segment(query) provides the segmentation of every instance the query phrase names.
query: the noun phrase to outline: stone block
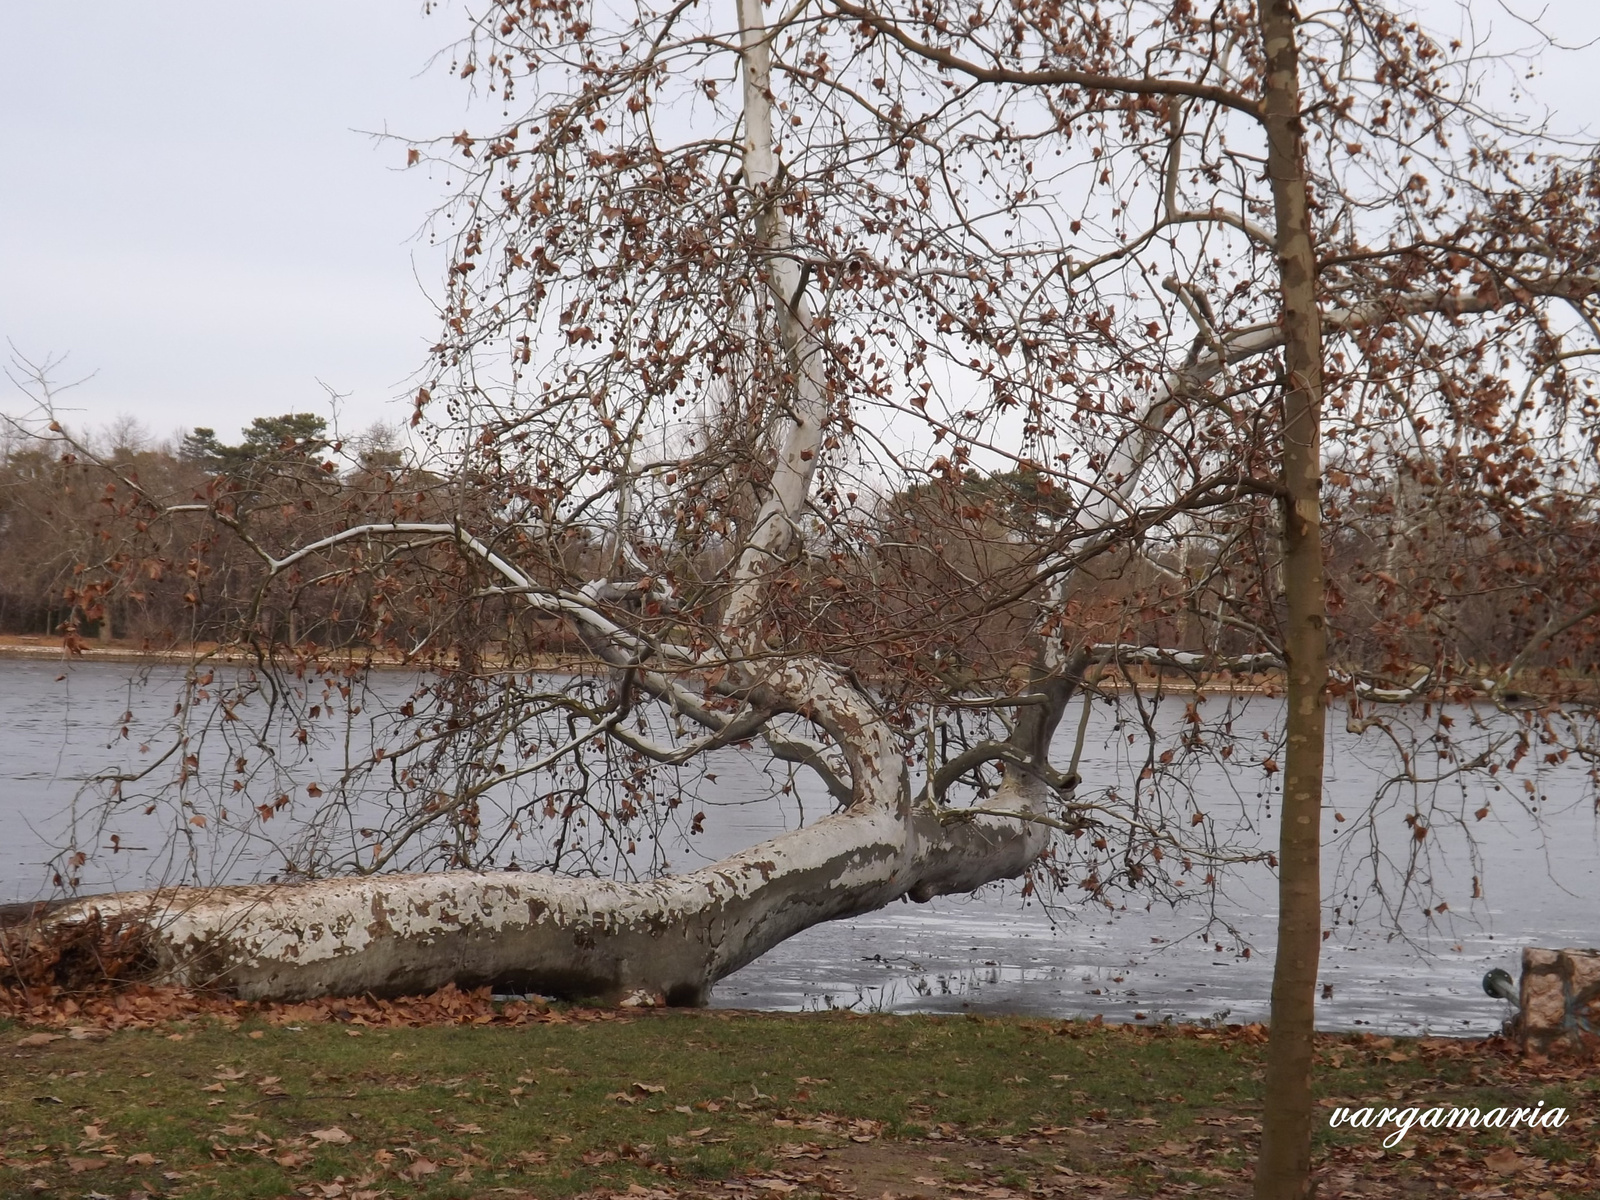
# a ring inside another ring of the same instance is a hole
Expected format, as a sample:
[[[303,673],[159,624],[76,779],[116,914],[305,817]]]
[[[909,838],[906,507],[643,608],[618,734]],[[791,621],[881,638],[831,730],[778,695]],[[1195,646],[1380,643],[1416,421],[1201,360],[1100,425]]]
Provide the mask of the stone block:
[[[1521,1030],[1525,1049],[1539,1053],[1576,1053],[1593,1056],[1600,1053],[1600,950],[1573,948],[1554,950],[1532,947],[1524,949],[1520,984]]]

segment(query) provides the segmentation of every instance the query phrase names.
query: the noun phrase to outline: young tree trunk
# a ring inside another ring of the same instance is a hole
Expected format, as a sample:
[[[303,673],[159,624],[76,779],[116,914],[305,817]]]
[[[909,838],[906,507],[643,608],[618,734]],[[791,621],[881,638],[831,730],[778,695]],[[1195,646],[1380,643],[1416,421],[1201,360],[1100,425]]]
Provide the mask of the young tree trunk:
[[[1285,416],[1282,455],[1283,508],[1282,559],[1287,622],[1283,640],[1287,671],[1287,742],[1279,856],[1280,901],[1261,1150],[1254,1181],[1257,1200],[1298,1200],[1309,1192],[1310,1172],[1312,1035],[1321,934],[1320,885],[1320,830],[1324,760],[1326,660],[1325,600],[1319,502],[1322,377],[1321,317],[1316,298],[1316,266],[1304,164],[1296,35],[1297,17],[1291,0],[1264,0],[1259,21],[1267,65],[1263,109],[1268,138],[1268,167],[1276,214],[1275,248],[1280,272],[1285,373]]]

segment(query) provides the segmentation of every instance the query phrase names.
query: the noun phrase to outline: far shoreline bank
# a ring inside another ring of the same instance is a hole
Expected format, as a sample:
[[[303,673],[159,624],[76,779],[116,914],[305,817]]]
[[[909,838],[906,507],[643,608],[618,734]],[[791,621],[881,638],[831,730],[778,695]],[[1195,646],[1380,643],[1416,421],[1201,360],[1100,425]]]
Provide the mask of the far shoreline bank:
[[[72,653],[61,637],[37,634],[0,634],[0,660],[71,663],[88,662],[140,666],[214,663],[243,666],[255,661],[255,654],[245,645],[205,642],[183,645],[157,646],[125,639],[80,641],[80,648]],[[1141,665],[1095,681],[1094,690],[1114,693],[1159,690],[1204,698],[1207,694],[1260,696],[1271,699],[1282,698],[1288,682],[1282,669],[1261,670],[1237,678],[1226,671],[1196,679],[1177,667],[1163,670]],[[553,674],[580,675],[602,669],[593,659],[557,654],[547,654],[511,667],[497,657],[485,657],[481,668],[491,675],[515,670]],[[430,671],[437,665],[370,650],[340,656],[330,648],[321,661],[324,665],[347,670]],[[1439,687],[1404,701],[1379,701],[1375,703],[1420,704],[1464,703],[1489,697],[1481,687],[1470,689],[1470,697],[1448,695]],[[1538,696],[1538,691],[1507,687],[1501,698],[1516,706]],[[1583,687],[1560,688],[1559,702],[1583,699]],[[1341,698],[1336,685],[1330,684],[1329,707]]]
[[[71,664],[87,662],[142,666],[206,662],[240,666],[254,661],[254,654],[245,646],[210,643],[165,647],[142,645],[122,639],[107,642],[85,641],[76,653],[69,652],[61,638],[44,635],[0,634],[0,660]],[[1203,692],[1236,693],[1277,697],[1284,685],[1280,672],[1257,672],[1268,680],[1237,679],[1226,676],[1195,681],[1177,672],[1166,674],[1140,670],[1135,684],[1124,677],[1097,680],[1096,689],[1114,692],[1154,688],[1160,683],[1167,691],[1188,690]],[[488,671],[525,670],[553,673],[580,674],[597,667],[591,659],[551,655],[511,668],[494,659],[486,659],[483,665]],[[371,652],[342,659],[329,656],[330,665],[389,671],[431,669],[429,664],[405,661]]]

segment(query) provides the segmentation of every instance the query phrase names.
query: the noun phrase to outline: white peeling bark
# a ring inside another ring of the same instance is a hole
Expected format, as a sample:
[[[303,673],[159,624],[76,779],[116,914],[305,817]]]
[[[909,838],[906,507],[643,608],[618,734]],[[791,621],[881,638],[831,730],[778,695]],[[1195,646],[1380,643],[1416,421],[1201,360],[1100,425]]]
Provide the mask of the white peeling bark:
[[[1033,822],[989,815],[944,825],[930,809],[903,814],[870,804],[793,831],[698,871],[641,884],[516,872],[374,876],[278,886],[249,886],[131,894],[80,901],[51,915],[51,926],[83,922],[93,913],[138,921],[148,927],[159,979],[184,985],[224,987],[250,1000],[291,1000],[342,994],[398,995],[430,990],[450,983],[617,1001],[640,991],[673,1004],[705,1004],[713,984],[787,938],[819,922],[875,910],[908,893],[921,901],[1023,873],[1047,844],[1048,830]],[[1043,812],[1043,801],[1018,774],[993,805]]]
[[[86,899],[52,912],[48,926],[68,926],[99,917],[140,923],[148,931],[157,980],[195,987],[221,987],[253,1000],[292,1000],[339,994],[401,995],[451,984],[616,1001],[640,992],[671,1004],[704,1004],[714,983],[800,931],[821,922],[875,910],[905,895],[921,901],[1023,874],[1048,845],[1049,830],[1037,821],[1005,817],[1004,812],[1046,813],[1046,788],[1020,770],[1011,773],[988,812],[950,823],[931,807],[910,804],[907,772],[894,732],[844,676],[808,659],[770,663],[756,687],[774,696],[804,699],[804,712],[843,749],[851,774],[848,809],[689,873],[637,884],[527,872],[384,875],[310,882],[135,893]]]
[[[899,737],[842,671],[817,660],[764,658],[760,615],[771,565],[791,551],[821,451],[827,407],[823,341],[815,328],[781,210],[770,200],[779,175],[773,137],[770,55],[760,0],[738,0],[746,125],[744,174],[757,208],[765,278],[794,386],[780,424],[771,486],[736,565],[723,621],[728,643],[750,657],[733,663],[753,706],[801,713],[827,733],[849,764],[848,802],[844,811],[690,873],[638,884],[522,872],[368,876],[281,886],[225,887],[80,900],[52,915],[52,925],[85,922],[93,913],[141,922],[148,930],[159,976],[189,986],[223,986],[251,999],[294,999],[333,994],[405,994],[453,983],[616,1000],[641,991],[675,1004],[704,1004],[714,983],[787,938],[819,922],[872,911],[906,895],[921,901],[1023,874],[1048,845],[1049,829],[1038,821],[1006,817],[1006,811],[1045,815],[1048,788],[1019,769],[1012,772],[986,811],[951,822],[929,805],[913,805]],[[446,535],[503,577],[530,605],[572,618],[603,659],[632,662],[641,645],[582,598],[543,594],[510,563],[454,526],[376,526],[385,536]],[[278,561],[261,552],[275,572],[315,547]],[[673,655],[688,665],[716,666],[693,655]],[[316,545],[325,546],[355,535],[348,531]]]
[[[765,28],[761,0],[737,0],[741,33],[741,63],[745,132],[743,176],[758,208],[758,232],[767,257],[763,270],[784,350],[790,361],[795,380],[788,414],[782,425],[769,493],[758,512],[734,572],[734,586],[723,618],[735,645],[759,641],[758,615],[764,591],[763,579],[793,542],[821,453],[827,408],[821,341],[817,338],[800,268],[791,254],[787,222],[770,194],[779,176],[773,133],[769,30]]]

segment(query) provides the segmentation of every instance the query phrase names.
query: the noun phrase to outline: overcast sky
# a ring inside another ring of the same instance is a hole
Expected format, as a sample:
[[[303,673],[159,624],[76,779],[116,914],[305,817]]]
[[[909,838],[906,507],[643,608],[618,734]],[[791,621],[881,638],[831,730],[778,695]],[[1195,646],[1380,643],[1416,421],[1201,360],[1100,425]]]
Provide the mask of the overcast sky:
[[[0,335],[30,358],[68,354],[61,380],[94,377],[62,399],[69,421],[86,426],[133,414],[158,436],[204,424],[230,439],[251,416],[330,409],[324,385],[346,395],[339,420],[346,433],[409,414],[402,396],[436,330],[432,309],[442,258],[418,235],[427,212],[442,196],[442,180],[400,170],[405,151],[367,136],[381,130],[422,138],[467,125],[467,88],[428,60],[463,31],[458,7],[424,17],[418,0],[277,0],[253,4],[192,0],[0,0]],[[1576,46],[1600,36],[1600,0],[1471,0],[1478,28],[1494,27],[1502,45],[1529,45],[1533,38],[1508,12],[1536,18],[1561,41]],[[1594,112],[1600,46],[1550,57],[1535,87],[1569,127],[1600,127]],[[1430,24],[1452,32],[1458,23],[1456,0],[1431,0]],[[20,412],[25,404],[7,383],[0,410]]]
[[[252,416],[329,408],[321,382],[347,395],[340,424],[356,429],[404,411],[393,403],[430,342],[440,258],[417,233],[442,188],[419,170],[403,171],[404,149],[371,139],[369,130],[425,136],[463,127],[467,89],[427,60],[461,31],[459,11],[426,17],[410,0],[277,0],[256,4],[161,0],[5,0],[0,5],[0,333],[30,358],[69,353],[61,378],[95,377],[62,399],[73,422],[96,423],[133,413],[160,436],[199,423],[229,437]],[[14,390],[0,407],[19,410]]]

